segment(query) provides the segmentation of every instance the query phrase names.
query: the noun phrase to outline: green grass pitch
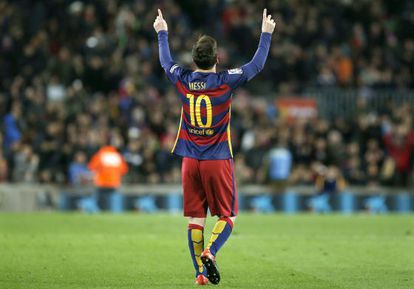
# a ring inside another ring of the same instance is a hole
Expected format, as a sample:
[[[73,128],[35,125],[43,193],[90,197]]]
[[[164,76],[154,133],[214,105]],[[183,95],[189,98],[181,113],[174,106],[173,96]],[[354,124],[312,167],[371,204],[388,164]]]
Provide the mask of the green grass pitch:
[[[186,221],[183,217],[164,214],[154,215],[131,214],[115,215],[89,215],[73,213],[4,214],[0,215],[0,289],[26,288],[55,289],[78,288],[98,289],[121,288],[194,288],[194,273],[187,248]],[[216,288],[317,288],[382,289],[414,288],[414,215],[371,216],[367,215],[343,216],[339,215],[258,215],[242,214],[237,221],[233,235],[218,254],[218,263],[221,269],[222,281]],[[210,219],[206,229],[207,234],[213,225]]]

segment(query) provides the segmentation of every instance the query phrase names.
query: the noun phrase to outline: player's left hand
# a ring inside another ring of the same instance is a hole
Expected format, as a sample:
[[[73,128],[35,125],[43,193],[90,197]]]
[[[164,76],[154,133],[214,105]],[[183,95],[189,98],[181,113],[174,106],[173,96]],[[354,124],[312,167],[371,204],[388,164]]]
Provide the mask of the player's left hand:
[[[158,15],[155,20],[153,26],[156,32],[158,33],[158,32],[163,30],[168,31],[168,27],[166,22],[164,18],[163,17],[162,13],[160,9],[158,9]]]

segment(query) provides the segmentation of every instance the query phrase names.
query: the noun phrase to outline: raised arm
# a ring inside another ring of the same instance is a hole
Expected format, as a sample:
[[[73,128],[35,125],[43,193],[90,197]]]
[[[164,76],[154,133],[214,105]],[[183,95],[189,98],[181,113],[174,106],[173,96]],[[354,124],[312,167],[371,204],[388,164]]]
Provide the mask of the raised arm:
[[[173,59],[172,59],[169,47],[168,38],[168,26],[164,18],[160,9],[158,9],[158,15],[155,20],[153,26],[158,35],[159,57],[161,65],[166,71],[171,68],[171,67],[174,63]]]
[[[251,61],[248,63],[242,66],[243,72],[247,76],[247,80],[250,80],[262,70],[266,61],[268,54],[270,46],[272,34],[274,31],[276,24],[271,15],[267,15],[267,9],[264,9],[263,13],[262,26],[262,31],[259,43],[258,48]]]

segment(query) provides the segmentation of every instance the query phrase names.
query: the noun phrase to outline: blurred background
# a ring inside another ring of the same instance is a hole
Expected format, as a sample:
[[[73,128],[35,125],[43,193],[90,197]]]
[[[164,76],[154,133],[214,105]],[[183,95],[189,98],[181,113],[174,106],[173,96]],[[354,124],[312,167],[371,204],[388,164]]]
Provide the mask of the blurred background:
[[[208,0],[190,1],[90,0],[80,1],[58,0],[42,1],[16,0],[0,2],[0,210],[35,210],[44,209],[81,210],[90,212],[135,210],[153,212],[163,208],[176,213],[181,210],[180,159],[169,154],[175,138],[181,108],[173,86],[169,84],[159,63],[156,35],[152,27],[157,8],[162,8],[169,26],[170,44],[174,59],[181,64],[191,66],[191,49],[195,39],[204,33],[217,37],[219,44],[220,70],[238,67],[250,60],[258,44],[262,8],[267,7],[277,20],[277,30],[265,68],[262,73],[233,96],[232,137],[241,208],[261,212],[283,211],[290,213],[306,210],[321,212],[340,211],[346,213],[362,210],[378,213],[393,211],[412,212],[414,206],[413,133],[414,84],[414,1],[351,1],[240,1]],[[109,170],[95,164],[105,157],[105,152],[113,156]],[[102,182],[107,174],[117,177],[108,183]]]

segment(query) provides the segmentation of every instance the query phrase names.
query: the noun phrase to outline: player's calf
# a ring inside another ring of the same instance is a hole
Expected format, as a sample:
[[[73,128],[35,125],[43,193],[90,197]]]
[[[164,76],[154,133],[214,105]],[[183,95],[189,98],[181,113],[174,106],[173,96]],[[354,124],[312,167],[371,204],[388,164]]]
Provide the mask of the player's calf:
[[[220,249],[228,239],[231,234],[234,225],[233,221],[236,217],[220,217],[216,223],[214,227],[208,244],[206,248],[209,249],[212,255],[215,256]]]
[[[220,248],[222,247],[229,237],[232,231],[235,217],[220,217],[213,228],[212,235],[208,244],[206,248],[201,255],[201,260],[205,268],[207,273],[207,277],[212,284],[218,284],[221,278],[219,270],[216,261],[216,255]]]
[[[197,218],[197,220],[190,220],[188,227],[188,245],[190,253],[193,263],[196,274],[196,283],[202,283],[202,277],[198,277],[201,275],[206,274],[204,267],[200,258],[202,253],[204,249],[204,225],[205,219]],[[198,285],[204,285],[200,284]]]

